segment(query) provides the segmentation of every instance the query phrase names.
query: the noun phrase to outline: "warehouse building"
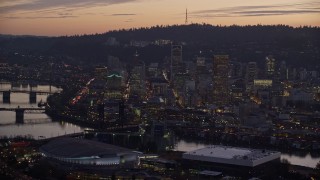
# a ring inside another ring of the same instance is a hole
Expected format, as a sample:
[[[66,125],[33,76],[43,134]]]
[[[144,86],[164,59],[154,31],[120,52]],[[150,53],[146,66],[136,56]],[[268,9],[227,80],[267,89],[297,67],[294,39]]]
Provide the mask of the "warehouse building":
[[[189,167],[189,169],[194,169],[199,171],[208,170],[217,172],[221,172],[224,174],[238,175],[243,177],[246,176],[250,177],[254,175],[261,176],[270,172],[274,171],[276,167],[280,164],[280,157],[281,153],[276,151],[263,150],[259,149],[254,149],[234,147],[226,146],[215,145],[211,146],[184,153],[182,158],[184,163],[185,167]]]

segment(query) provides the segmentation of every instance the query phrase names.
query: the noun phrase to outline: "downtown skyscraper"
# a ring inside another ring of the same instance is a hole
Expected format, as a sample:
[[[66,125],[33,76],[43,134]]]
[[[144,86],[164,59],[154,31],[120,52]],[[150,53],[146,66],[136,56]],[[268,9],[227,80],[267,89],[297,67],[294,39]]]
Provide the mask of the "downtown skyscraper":
[[[213,103],[217,105],[225,105],[229,103],[229,88],[228,83],[229,63],[229,56],[227,55],[215,55],[213,59]]]

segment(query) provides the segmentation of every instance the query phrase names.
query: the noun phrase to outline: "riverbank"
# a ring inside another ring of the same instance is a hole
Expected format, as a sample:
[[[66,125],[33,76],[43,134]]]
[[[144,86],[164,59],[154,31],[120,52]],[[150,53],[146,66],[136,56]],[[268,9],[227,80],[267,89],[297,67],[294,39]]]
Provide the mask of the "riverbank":
[[[85,128],[99,129],[102,128],[101,124],[97,123],[88,122],[81,120],[80,120],[77,118],[65,115],[64,115],[60,113],[53,112],[47,109],[46,109],[45,113],[54,121],[58,122],[59,121],[63,121],[71,123],[79,126]]]

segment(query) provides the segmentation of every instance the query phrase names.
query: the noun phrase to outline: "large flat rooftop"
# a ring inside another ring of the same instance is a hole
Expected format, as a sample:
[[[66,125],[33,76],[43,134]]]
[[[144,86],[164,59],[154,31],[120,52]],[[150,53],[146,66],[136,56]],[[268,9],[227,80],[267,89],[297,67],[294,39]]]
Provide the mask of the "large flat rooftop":
[[[209,162],[227,164],[245,166],[252,167],[271,161],[280,158],[281,153],[276,151],[263,150],[259,149],[254,149],[234,147],[227,146],[213,145],[200,149],[184,153],[183,156],[184,159],[194,160],[201,161],[205,161]]]

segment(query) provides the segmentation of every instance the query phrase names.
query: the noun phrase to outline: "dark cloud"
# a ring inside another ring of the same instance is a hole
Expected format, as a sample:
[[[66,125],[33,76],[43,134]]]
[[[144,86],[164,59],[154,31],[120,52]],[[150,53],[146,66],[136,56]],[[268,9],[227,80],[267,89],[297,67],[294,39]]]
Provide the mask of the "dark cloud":
[[[294,14],[298,14],[315,13],[320,13],[320,10],[265,10],[261,11],[246,11],[238,12],[234,12],[235,14],[239,14],[252,16],[257,15],[261,16],[262,15],[281,15]]]
[[[209,14],[200,14],[192,15],[193,18],[210,18],[225,17],[233,17],[238,16],[240,15],[226,14],[211,14],[207,13]]]
[[[273,8],[277,6],[237,6],[235,7],[230,7],[217,9],[205,10],[196,11],[189,13],[192,14],[197,14],[210,13],[214,13],[229,12],[242,10],[257,9]]]
[[[122,14],[113,14],[110,16],[134,16],[138,14],[128,13],[124,13]]]
[[[103,15],[103,13],[95,13],[89,12],[91,13],[80,13],[80,15],[97,15],[98,14]]]
[[[311,2],[302,3],[286,4],[279,4],[259,6],[239,6],[231,7],[216,9],[203,10],[191,12],[188,14],[192,17],[197,18],[207,18],[224,17],[228,17],[251,16],[267,16],[284,15],[297,14],[301,14],[320,13],[320,2],[313,1]]]
[[[128,19],[123,22],[129,23],[134,21],[133,20],[133,19]]]
[[[79,16],[67,15],[63,15],[61,16],[33,16],[27,17],[11,16],[7,16],[3,18],[10,19],[53,19],[68,18],[74,18]]]
[[[59,16],[72,16],[72,13],[67,13],[69,12],[65,13],[58,13]]]
[[[35,0],[25,1],[9,0],[5,0],[1,2],[4,4],[10,2],[11,4],[12,5],[8,5],[0,6],[0,13],[2,14],[15,12],[20,11],[31,11],[44,10],[54,8],[85,8],[99,6],[104,6],[129,2],[138,1],[136,0]]]

